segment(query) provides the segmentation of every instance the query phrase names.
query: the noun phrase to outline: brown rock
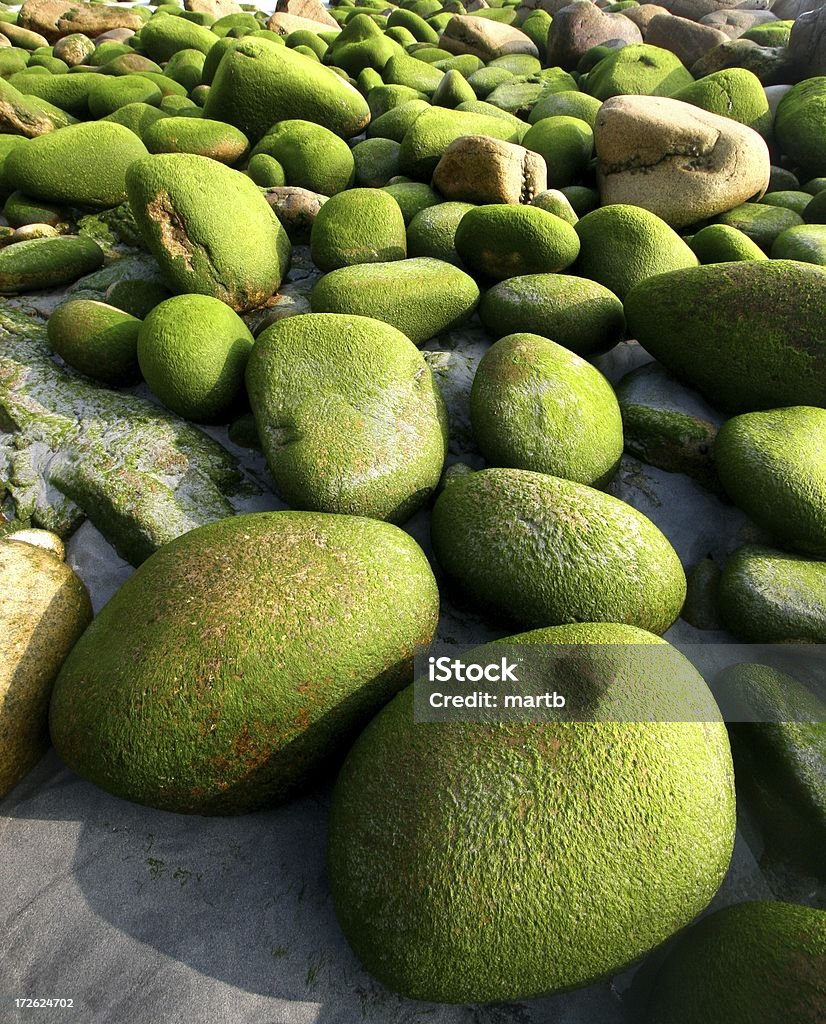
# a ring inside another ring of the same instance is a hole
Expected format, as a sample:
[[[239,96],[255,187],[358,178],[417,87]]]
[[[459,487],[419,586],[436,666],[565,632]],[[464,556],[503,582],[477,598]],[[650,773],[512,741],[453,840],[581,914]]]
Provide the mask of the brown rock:
[[[789,42],[789,51],[793,62],[800,74],[800,78],[806,78],[826,75],[826,7],[822,6],[818,9],[800,15],[793,25]]]
[[[126,42],[135,34],[135,30],[123,28],[114,28],[106,31],[95,37],[93,41],[96,46],[103,42],[109,41],[118,42]]]
[[[62,60],[71,67],[84,63],[94,51],[95,45],[89,38],[81,34],[76,34],[59,39],[53,46],[53,55]]]
[[[764,86],[789,83],[799,79],[799,72],[792,61],[788,47],[763,47],[750,40],[740,38],[729,40],[709,51],[694,64],[690,69],[695,78],[703,77],[717,71],[733,67],[745,68],[755,74]]]
[[[640,4],[639,6],[627,9],[622,13],[639,28],[645,41],[647,29],[650,23],[656,16],[668,13],[665,8],[657,4]]]
[[[822,6],[824,0],[777,0],[772,7],[773,12],[779,20],[795,20],[801,15],[809,11],[816,10]]]
[[[744,32],[757,25],[777,20],[776,15],[771,11],[758,11],[731,9],[724,9],[706,15],[701,19],[700,24],[706,24],[724,33],[731,39],[739,38]]]
[[[22,94],[5,80],[0,79],[0,134],[11,134],[34,138],[74,122],[74,118],[57,111],[48,112],[35,104],[29,97]]]
[[[486,62],[506,54],[525,53],[539,58],[538,48],[528,36],[513,26],[487,19],[469,16],[455,15],[447,25],[440,36],[440,47],[454,54],[471,54]]]
[[[548,38],[547,63],[550,67],[558,66],[569,71],[575,69],[580,59],[586,51],[597,45],[617,43],[638,44],[642,42],[642,35],[638,26],[621,14],[604,14],[589,0],[577,0],[560,10],[553,18]]]
[[[287,13],[276,12],[270,18],[267,24],[269,30],[285,37],[294,31],[305,30],[317,33],[331,31],[331,26],[326,23],[317,22],[313,20]]]
[[[773,0],[742,0],[734,3],[730,0],[661,0],[661,4],[672,14],[692,20],[698,21],[703,17],[718,10],[728,9],[734,7],[745,10],[765,10],[770,8]]]
[[[40,33],[51,43],[64,36],[79,32],[92,37],[113,28],[127,28],[137,32],[144,23],[142,18],[129,8],[79,2],[74,4],[65,0],[25,0],[18,14],[18,25]]]
[[[726,34],[710,26],[700,24],[694,21],[668,14],[664,14],[654,18],[650,23],[646,35],[646,42],[674,53],[686,67],[690,67],[706,53],[715,47],[730,40]]]
[[[602,205],[617,204],[635,205],[651,211],[676,229],[719,214],[765,193],[770,175],[770,160],[767,145],[757,132],[735,121],[670,98],[646,96],[618,96],[606,101],[599,110],[594,130],[599,191]]]
[[[213,16],[216,20],[225,16],[242,12],[240,5],[234,0],[184,0],[184,8],[189,11],[209,14]]]
[[[313,223],[322,205],[327,201],[327,197],[302,188],[289,186],[267,188],[264,197],[289,235],[291,241],[296,242],[308,240]]]
[[[278,13],[285,13],[325,24],[334,29],[341,29],[339,23],[331,16],[321,0],[278,0],[275,10]]]
[[[472,135],[459,138],[449,145],[442,156],[433,174],[432,184],[446,199],[481,204],[499,203],[512,204],[529,204],[537,194],[547,189],[547,166],[543,157],[518,145],[489,137]]]

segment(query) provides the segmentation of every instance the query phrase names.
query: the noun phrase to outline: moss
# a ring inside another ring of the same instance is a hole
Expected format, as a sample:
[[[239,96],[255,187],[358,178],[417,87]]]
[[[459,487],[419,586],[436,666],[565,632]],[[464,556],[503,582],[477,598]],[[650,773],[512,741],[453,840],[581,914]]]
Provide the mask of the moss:
[[[774,129],[777,143],[784,154],[811,176],[826,175],[826,139],[822,130],[826,100],[826,75],[805,80],[795,85],[782,98],[776,111]]]
[[[276,159],[284,168],[287,184],[307,189],[329,197],[351,187],[354,181],[355,167],[353,155],[347,144],[327,128],[311,121],[290,119],[280,121],[270,129],[252,151],[253,156],[263,152]]]
[[[7,158],[5,172],[11,182],[32,197],[50,202],[95,206],[114,206],[126,200],[126,172],[133,162],[146,156],[146,149],[136,134],[123,125],[108,122],[73,125],[33,140]]]
[[[763,252],[769,252],[776,238],[788,228],[801,225],[803,221],[801,217],[791,209],[759,203],[744,203],[731,210],[718,216],[717,222],[735,228],[750,238]]]
[[[410,220],[407,230],[408,255],[432,257],[449,263],[460,264],[460,258],[455,247],[455,235],[463,216],[473,208],[472,204],[460,202],[443,202],[420,211]]]
[[[134,102],[142,102],[157,107],[162,99],[162,92],[155,83],[139,75],[128,75],[111,78],[102,75],[96,79],[95,87],[89,92],[87,100],[91,115],[99,120],[121,107]]]
[[[735,227],[722,224],[713,224],[705,227],[693,235],[689,244],[701,264],[736,262],[748,260],[763,260],[769,258],[754,240]]]
[[[413,646],[431,641],[438,614],[438,592],[426,559],[414,541],[395,527],[368,519],[297,512],[277,512],[233,517],[187,534],[162,549],[122,586],[75,648],[55,686],[50,713],[51,735],[60,754],[76,772],[118,796],[169,810],[205,814],[236,814],[281,801],[306,786],[344,750],[354,734],[394,692],[411,680]]]
[[[821,266],[826,266],[826,224],[804,224],[786,229],[777,237],[772,245],[770,254],[772,259],[796,260]]]
[[[51,347],[68,364],[91,378],[113,386],[133,384],[141,378],[137,358],[137,340],[140,321],[130,314],[101,302],[83,299],[75,299],[61,304],[49,318],[47,332]]]
[[[611,385],[595,368],[569,350],[546,338],[519,332],[498,340],[483,356],[475,375],[470,400],[470,411],[474,437],[488,465],[526,469],[598,487],[604,486],[615,473],[623,450],[623,429],[619,406]]]
[[[158,120],[146,129],[143,138],[150,153],[194,153],[231,166],[240,162],[249,150],[249,142],[241,132],[230,125],[204,118],[183,118],[172,116]]]
[[[435,106],[450,108],[456,108],[460,103],[470,100],[476,100],[475,92],[458,70],[448,70],[433,92],[431,103]]]
[[[400,155],[401,172],[415,179],[429,180],[443,153],[452,142],[463,135],[482,135],[512,141],[518,141],[518,132],[508,120],[492,116],[437,108],[433,108],[418,116],[403,137]]]
[[[97,85],[99,80],[95,75],[77,75],[55,76],[39,76],[15,77],[14,86],[25,95],[38,97],[51,103],[75,117],[84,118],[89,116],[88,97]]]
[[[206,28],[185,20],[183,18],[160,14],[151,18],[140,30],[140,44],[142,49],[154,60],[160,63],[166,62],[179,51],[187,49],[194,49],[207,55],[219,38]]]
[[[54,226],[61,222],[62,216],[60,208],[33,200],[21,191],[15,191],[8,196],[3,206],[3,214],[11,227],[19,227],[32,224],[44,224]]]
[[[430,338],[462,323],[471,317],[479,300],[479,290],[473,279],[456,267],[438,260],[423,257],[385,263],[366,264],[338,269],[322,277],[314,287],[311,296],[312,312],[344,313],[371,317],[388,323],[405,333],[415,344],[420,345]]]
[[[204,157],[187,154],[161,154],[132,163],[126,176],[130,204],[146,243],[160,265],[171,290],[210,295],[241,311],[266,302],[280,285],[289,262],[291,248],[288,237],[257,187],[248,177]],[[226,210],[232,209],[232,217],[227,219]]]
[[[575,261],[579,253],[579,240],[574,227],[552,214],[533,206],[505,204],[492,204],[474,208],[465,215],[458,227],[455,238],[456,249],[463,262],[474,272],[494,280],[532,274],[555,273],[563,270]]]
[[[589,72],[585,86],[586,92],[602,101],[618,95],[638,95],[673,96],[682,89],[693,85],[694,79],[691,73],[672,52],[658,47],[643,43],[624,46],[604,58]]]
[[[40,238],[17,243],[0,250],[0,292],[13,293],[45,289],[72,282],[100,266],[103,261],[103,253],[97,244],[87,239],[69,235],[52,238]]]
[[[390,57],[382,69],[382,77],[386,84],[404,85],[432,97],[444,77],[444,73],[433,65],[400,52]]]
[[[367,263],[380,263],[403,259],[407,256],[405,226],[401,211],[393,198],[380,190],[372,188],[357,188],[340,193],[322,206],[313,224],[310,243],[313,262],[323,272],[346,266]]]
[[[773,116],[760,80],[749,70],[742,68],[729,68],[708,75],[676,92],[672,98],[688,103],[715,114],[727,117],[746,125],[766,137],[771,135]]]
[[[442,202],[441,198],[429,185],[413,182],[389,183],[382,189],[394,198],[402,211],[405,224],[409,225],[413,218],[423,210],[438,205]]]
[[[368,137],[380,137],[387,138],[400,143],[409,129],[420,115],[430,109],[430,105],[423,100],[412,99],[393,107],[384,113],[377,116],[371,122],[367,130]]]
[[[369,15],[357,14],[349,20],[346,26],[330,46],[326,56],[327,62],[343,69],[349,75],[356,77],[366,66],[380,72],[391,57],[403,53],[400,45],[384,35]]]
[[[75,119],[63,110],[36,97],[25,95],[0,77],[0,133],[19,135],[28,138],[34,138],[73,123]]]
[[[586,122],[593,130],[601,101],[592,96],[573,89],[569,89],[542,96],[529,113],[528,119],[532,125],[548,117],[563,116],[576,118]]]
[[[526,148],[542,155],[547,165],[547,182],[549,188],[559,188],[577,183],[585,172],[593,156],[594,142],[593,131],[587,123],[579,118],[559,115],[536,120],[521,141]]]
[[[399,173],[400,144],[390,139],[373,138],[362,141],[353,147],[352,153],[355,164],[355,180],[356,184],[377,189],[382,187]]]
[[[111,114],[101,120],[116,123],[128,128],[143,141],[145,133],[154,123],[167,115],[156,107],[142,102],[131,103],[119,108]]]

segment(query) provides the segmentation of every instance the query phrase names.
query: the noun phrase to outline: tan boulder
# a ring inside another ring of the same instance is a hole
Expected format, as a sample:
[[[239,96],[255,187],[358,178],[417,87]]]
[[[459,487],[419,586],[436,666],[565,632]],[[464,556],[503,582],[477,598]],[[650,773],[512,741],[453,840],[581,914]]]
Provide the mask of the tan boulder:
[[[770,174],[769,151],[763,138],[749,127],[677,100],[650,96],[617,96],[606,101],[599,110],[594,129],[598,185],[602,205],[627,204],[639,206],[656,214],[673,227],[680,228],[731,209],[751,199],[760,198],[767,188]]]
[[[184,0],[184,6],[186,10],[194,12],[209,14],[217,20],[225,16],[242,12],[241,5],[234,0]]]
[[[312,226],[319,211],[328,197],[297,186],[275,186],[267,189],[263,194],[274,213],[287,232],[292,242],[308,241]]]
[[[281,36],[286,36],[297,30],[307,30],[315,33],[331,31],[331,25],[319,22],[303,17],[287,13],[275,12],[267,22],[267,29]],[[340,26],[336,25],[336,29],[340,29]]]
[[[462,136],[450,144],[440,159],[433,174],[432,184],[446,199],[477,204],[503,203],[508,204],[530,204],[535,196],[547,189],[547,166],[543,157],[519,145],[486,136]]]
[[[0,796],[5,795],[36,764],[49,746],[48,725],[48,707],[53,683],[66,657],[92,618],[92,607],[85,586],[64,561],[61,540],[51,535],[39,536],[46,531],[26,530],[0,540]]]
[[[331,29],[341,29],[339,23],[330,15],[328,10],[320,0],[278,0],[275,9],[276,13],[284,13],[308,19],[319,23],[328,25]]]
[[[667,14],[666,9],[658,4],[651,4],[645,3],[632,8],[628,8],[623,12],[624,16],[633,22],[640,30],[645,41],[648,26],[653,19],[659,15]]]
[[[643,41],[640,29],[624,15],[615,13],[604,13],[589,0],[577,0],[558,11],[554,17],[549,31],[546,62],[549,67],[559,66],[566,70],[575,69],[581,57],[594,46],[605,44],[638,44]]]
[[[778,20],[775,14],[771,11],[758,11],[731,9],[724,9],[705,15],[699,23],[713,27],[724,33],[731,39],[738,38],[751,28],[757,25]]]
[[[469,16],[455,15],[447,25],[441,35],[439,44],[442,49],[454,54],[471,54],[486,62],[505,55],[519,53],[539,57],[538,49],[531,39],[524,33],[513,26],[487,19]]]
[[[689,68],[706,53],[717,46],[728,41],[730,37],[718,29],[691,20],[666,13],[656,17],[649,23],[646,34],[646,43],[668,50],[676,55],[685,66]]]
[[[78,32],[93,37],[114,28],[124,28],[138,31],[144,23],[143,19],[130,8],[78,2],[73,4],[68,0],[25,0],[18,14],[18,24],[22,27],[39,33],[52,43],[66,35]]]

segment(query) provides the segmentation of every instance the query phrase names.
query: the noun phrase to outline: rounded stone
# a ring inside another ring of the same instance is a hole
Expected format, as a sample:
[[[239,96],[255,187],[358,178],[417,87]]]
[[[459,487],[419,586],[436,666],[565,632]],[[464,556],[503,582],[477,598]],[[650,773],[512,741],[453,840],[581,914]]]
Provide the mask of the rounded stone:
[[[579,238],[573,226],[560,218],[537,207],[511,204],[492,204],[473,208],[464,215],[456,231],[455,242],[456,249],[464,264],[476,273],[497,281],[516,276],[559,272],[570,266],[577,258],[580,248]]]
[[[379,189],[369,188],[357,188],[338,193],[322,206],[312,226],[310,243],[312,260],[321,271],[326,272],[341,267],[366,263],[380,263],[403,259],[407,256],[405,224],[400,208],[393,198]]]
[[[137,357],[137,339],[141,321],[134,316],[106,303],[87,299],[71,299],[57,308],[48,319],[47,332],[51,347],[69,365],[92,378],[114,387],[136,383],[141,378]]]

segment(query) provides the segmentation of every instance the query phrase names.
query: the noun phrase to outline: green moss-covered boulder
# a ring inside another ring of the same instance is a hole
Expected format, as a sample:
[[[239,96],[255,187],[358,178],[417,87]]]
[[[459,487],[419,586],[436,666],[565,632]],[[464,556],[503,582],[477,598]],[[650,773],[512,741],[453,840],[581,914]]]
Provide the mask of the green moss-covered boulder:
[[[143,138],[149,153],[191,153],[203,156],[231,166],[241,161],[249,149],[249,142],[242,132],[232,126],[205,118],[179,117],[172,116],[159,119],[145,130]]]
[[[424,99],[411,99],[403,103],[393,107],[384,113],[374,117],[367,129],[367,138],[386,138],[401,143],[407,131],[421,114],[430,109],[430,105]]]
[[[464,76],[456,68],[446,72],[433,93],[431,100],[434,106],[450,108],[455,108],[462,102],[476,100],[476,94]]]
[[[353,147],[352,154],[355,165],[355,184],[372,188],[381,188],[398,175],[399,165],[400,144],[392,140],[383,138],[371,138],[364,140]]]
[[[439,483],[446,451],[447,424],[443,402],[426,361],[409,339],[388,324],[363,317],[334,314],[311,314],[283,319],[259,335],[247,369],[247,388],[261,441],[277,488],[290,507],[363,516],[403,522],[426,500]]]
[[[529,113],[528,120],[532,124],[549,117],[560,116],[572,117],[584,121],[593,129],[597,114],[602,102],[597,98],[576,90],[567,90],[559,92],[555,92],[542,96]]]
[[[146,148],[135,133],[122,125],[107,122],[72,125],[33,139],[25,146],[16,148],[6,159],[3,172],[10,184],[34,198],[50,202],[106,207],[118,205],[126,199],[126,172],[133,162],[147,155]]]
[[[460,202],[445,202],[422,210],[413,217],[407,228],[407,247],[410,256],[428,256],[451,263],[460,263],[460,258],[455,247],[455,236],[459,225],[466,212],[474,208],[472,204]]]
[[[586,122],[576,117],[557,115],[537,120],[524,136],[522,142],[523,147],[543,155],[547,166],[547,180],[549,188],[558,188],[577,183],[584,174],[593,155],[593,131]]]
[[[703,228],[691,237],[689,244],[701,264],[737,262],[749,260],[764,260],[769,258],[754,240],[735,227],[722,224],[712,224]]]
[[[113,122],[125,126],[143,141],[146,132],[156,121],[168,116],[158,108],[145,103],[138,102],[128,104],[103,118],[103,122]]]
[[[173,80],[184,86],[189,92],[201,84],[203,79],[203,69],[205,61],[205,54],[198,50],[190,48],[175,52],[164,68],[164,73]]]
[[[623,450],[623,431],[619,406],[611,384],[593,366],[569,350],[548,339],[532,334],[518,333],[505,336],[486,351],[475,374],[470,397],[470,412],[474,438],[488,465],[526,469],[590,485],[603,486],[614,474]]]
[[[658,971],[643,1024],[749,1024],[753,1021],[781,1021],[785,1024],[817,1024],[822,1018],[826,991],[822,968],[826,953],[826,912],[812,907],[770,901],[741,903],[724,908],[698,922],[682,936]]]
[[[781,207],[792,210],[803,218],[806,209],[812,200],[812,196],[807,192],[800,189],[770,189],[758,202],[762,204]]]
[[[694,83],[693,76],[674,53],[659,47],[643,43],[624,46],[604,58],[589,72],[584,87],[586,92],[602,101],[620,95],[671,96]]]
[[[159,263],[169,286],[175,292],[191,292],[214,296],[240,312],[263,303],[277,290],[287,270],[291,248],[288,236],[256,185],[246,176],[206,157],[188,154],[160,154],[132,163],[126,176],[130,205],[146,244]]]
[[[816,193],[806,207],[803,213],[803,218],[806,223],[811,224],[822,224],[826,223],[826,189]]]
[[[777,108],[774,125],[775,140],[783,153],[802,168],[804,172],[810,176],[826,175],[826,135],[823,131],[823,122],[826,115],[826,75],[807,79],[797,84],[783,96]]]
[[[624,337],[625,321],[622,304],[615,294],[595,281],[562,274],[539,274],[508,278],[486,291],[481,301],[479,313],[483,323],[493,336],[500,337],[513,331],[534,333],[546,337],[582,356],[598,354],[611,348]]]
[[[582,217],[574,227],[581,244],[579,258],[575,267],[576,273],[601,283],[623,300],[631,288],[643,281],[669,271],[697,266],[698,260],[686,242],[663,220],[651,212],[638,207],[622,204],[613,204],[593,211]]]
[[[280,46],[264,39],[250,38],[241,40],[227,53],[218,66],[209,94],[203,108],[204,116],[234,125],[253,141],[258,141],[271,126],[285,119],[298,119],[314,122],[345,138],[358,135],[370,121],[370,110],[364,97],[352,86],[333,71],[284,46]]]
[[[444,200],[428,185],[417,182],[401,181],[403,182],[392,182],[382,187],[384,191],[391,195],[400,207],[406,225],[409,225],[415,216],[422,211],[441,204]]]
[[[57,237],[38,238],[16,243],[0,250],[0,293],[16,293],[51,288],[70,283],[100,267],[104,259],[103,250],[93,241],[84,237],[66,235]]]
[[[14,186],[6,175],[5,168],[6,159],[12,151],[20,146],[29,142],[24,136],[18,135],[0,135],[0,196],[6,196],[9,192],[14,191]]]
[[[282,164],[276,159],[265,153],[258,153],[249,159],[246,170],[247,175],[260,187],[267,188],[282,187],[286,186],[286,175]]]
[[[350,188],[353,184],[355,173],[354,158],[349,146],[339,137],[323,126],[310,121],[289,119],[280,121],[270,129],[253,149],[253,155],[264,153],[276,159],[284,168],[287,184],[329,196]]]
[[[757,76],[745,68],[728,68],[705,76],[674,93],[673,98],[693,105],[718,115],[728,117],[750,127],[765,137],[771,133],[773,118],[763,86]]]
[[[732,500],[779,542],[797,551],[819,557],[826,555],[826,409],[802,406],[791,407],[748,413],[728,419],[717,435],[714,452],[719,477]]]
[[[63,216],[59,207],[34,200],[30,198],[20,190],[11,193],[3,205],[3,215],[11,227],[17,228],[37,224],[52,226],[59,224]]]
[[[440,159],[450,144],[460,137],[468,135],[487,136],[518,143],[520,134],[510,121],[494,116],[435,107],[418,115],[405,134],[401,142],[400,163],[401,172],[412,178],[429,181]]]
[[[434,551],[442,568],[470,599],[526,626],[545,626],[581,621],[622,622],[661,634],[676,620],[685,597],[685,575],[675,551],[654,524],[630,505],[585,485],[526,470],[498,468],[468,474],[450,482],[435,503],[431,526]]]
[[[699,390],[714,404],[733,413],[775,408],[782,405],[826,406],[826,336],[823,318],[823,296],[826,285],[826,269],[788,260],[753,260],[679,270],[643,281],[629,293],[624,304],[629,332],[663,365]]]
[[[826,562],[813,560],[766,547],[745,546],[736,550],[728,559],[722,573],[719,588],[719,607],[726,625],[736,635],[749,643],[826,643]]]
[[[466,321],[474,312],[479,300],[479,289],[472,278],[455,266],[432,258],[421,257],[385,263],[366,264],[338,269],[322,277],[313,288],[311,295],[311,308],[314,313],[344,313],[370,317],[389,323],[407,335],[415,344],[420,345],[432,337]]]
[[[140,44],[143,51],[156,62],[161,63],[168,61],[179,51],[193,49],[206,55],[218,41],[218,37],[207,28],[193,23],[181,17],[159,14],[150,19],[140,30]]]
[[[403,85],[418,91],[432,98],[445,76],[445,72],[438,69],[434,65],[407,55],[403,52],[392,55],[382,69],[382,78],[386,84]]]
[[[575,262],[579,253],[579,239],[573,226],[560,218],[537,207],[515,204],[491,204],[476,207],[466,213],[458,226],[455,237],[456,250],[464,263],[474,272],[497,281],[516,276],[560,272]]]
[[[379,189],[369,188],[357,188],[341,192],[322,206],[313,224],[310,243],[313,262],[324,272],[351,265],[367,263],[382,263],[403,259],[407,256],[405,224],[400,208],[393,198]]]
[[[773,242],[770,253],[772,259],[794,260],[826,267],[826,224],[804,224],[785,229]]]
[[[723,670],[713,681],[716,692],[732,697],[743,709],[743,721],[731,721],[728,726],[739,784],[738,796],[743,800],[766,846],[767,859],[822,878],[825,870],[822,853],[826,839],[826,705],[803,682],[767,665],[739,662]]]
[[[304,786],[340,755],[352,736],[396,690],[411,681],[414,646],[431,642],[438,615],[438,592],[427,560],[415,542],[398,528],[371,519],[300,512],[264,513],[231,517],[189,532],[161,548],[124,584],[87,631],[63,669],[53,692],[50,713],[51,736],[62,758],[79,774],[120,797],[174,811],[233,815],[283,800]]]
[[[137,358],[137,340],[140,320],[122,310],[103,302],[85,299],[75,299],[64,303],[50,316],[47,327],[48,336],[51,347],[66,363],[90,377],[112,386],[132,384],[141,378]]]
[[[803,221],[799,214],[790,209],[780,206],[746,202],[718,216],[716,222],[735,228],[748,237],[764,252],[769,253],[777,237],[790,228],[803,225]]]
[[[241,318],[226,304],[211,296],[190,294],[174,296],[154,307],[140,326],[137,339],[137,355],[141,372],[150,388],[167,407],[184,418],[201,422],[217,421],[229,413],[243,388],[246,365],[253,345],[253,337]]]
[[[29,138],[34,138],[75,122],[75,118],[60,108],[37,97],[26,95],[0,77],[0,132],[19,135]],[[51,76],[32,76],[32,80],[36,77],[53,77]],[[62,80],[66,76],[55,76]]]
[[[140,102],[155,106],[159,106],[163,97],[161,90],[154,82],[138,74],[131,74],[125,76],[111,77],[103,75],[95,76],[95,84],[88,94],[87,101],[90,114],[97,119],[105,117],[121,107],[136,102]]]
[[[145,278],[126,278],[113,282],[105,292],[105,298],[107,303],[141,320],[157,305],[171,297],[171,294],[159,278],[147,277]]]
[[[371,722],[349,754],[334,788],[330,822],[329,869],[334,903],[341,927],[363,965],[385,985],[409,997],[455,1003],[520,1000],[575,988],[617,973],[688,923],[713,898],[729,865],[735,826],[733,774],[725,728],[701,677],[676,649],[641,630],[621,625],[588,623],[535,631],[507,638],[506,644],[574,645],[571,657],[549,657],[548,689],[568,693],[601,689],[593,704],[598,719],[614,695],[637,706],[624,720],[570,722],[563,720],[416,723],[413,687],[408,687]],[[664,702],[672,703],[678,723],[635,721],[641,706],[662,720]],[[690,720],[695,705],[708,707],[709,722]],[[646,655],[630,659],[622,647],[645,644]]]
[[[390,58],[403,53],[400,45],[384,35],[369,15],[358,12],[346,25],[329,47],[326,56],[328,63],[341,68],[353,78],[366,68],[371,68],[380,72],[385,66]]]
[[[88,98],[90,94],[100,83],[100,76],[89,74],[67,75],[62,76],[42,75],[14,76],[13,86],[26,96],[39,98],[53,104],[74,117],[85,118],[89,116]]]

